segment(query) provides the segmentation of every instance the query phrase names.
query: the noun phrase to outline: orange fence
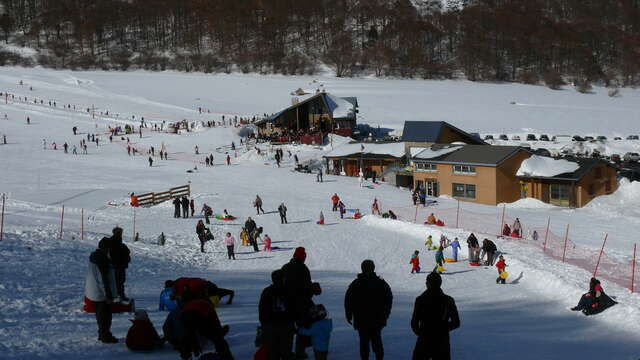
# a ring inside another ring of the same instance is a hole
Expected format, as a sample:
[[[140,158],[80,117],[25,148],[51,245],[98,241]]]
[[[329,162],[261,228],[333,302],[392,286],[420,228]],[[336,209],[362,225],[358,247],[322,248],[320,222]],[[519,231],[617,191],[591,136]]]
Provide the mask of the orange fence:
[[[571,230],[568,223],[561,234],[556,234],[550,228],[551,218],[547,219],[545,226],[539,226],[523,223],[522,239],[501,235],[504,224],[512,225],[516,218],[509,216],[509,210],[505,207],[496,207],[493,213],[489,212],[483,213],[466,209],[460,201],[456,207],[424,206],[391,207],[391,208],[401,220],[423,224],[432,212],[436,218],[443,221],[446,227],[462,229],[469,232],[491,236],[498,236],[506,240],[520,243],[524,246],[537,248],[551,258],[580,267],[599,277],[628,288],[633,292],[638,284],[635,275],[636,268],[635,243],[629,250],[633,255],[630,260],[625,261],[607,254],[605,247],[607,234],[602,234],[602,249],[595,249],[575,243],[571,238]]]

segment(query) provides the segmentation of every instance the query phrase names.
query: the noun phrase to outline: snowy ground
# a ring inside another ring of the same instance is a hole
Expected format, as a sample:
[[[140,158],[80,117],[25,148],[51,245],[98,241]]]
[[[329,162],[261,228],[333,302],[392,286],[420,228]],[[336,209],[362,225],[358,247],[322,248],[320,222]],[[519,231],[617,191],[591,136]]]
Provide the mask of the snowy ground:
[[[192,275],[203,276],[237,292],[235,304],[219,308],[220,318],[232,326],[228,338],[236,359],[251,359],[257,316],[257,302],[261,289],[268,285],[269,273],[288,261],[295,246],[305,246],[309,254],[307,264],[325,291],[316,301],[326,304],[335,324],[330,354],[333,359],[357,359],[357,336],[343,319],[342,300],[348,284],[355,276],[363,259],[371,258],[394,291],[394,309],[384,336],[388,359],[407,359],[415,339],[408,327],[414,298],[424,290],[424,275],[409,275],[409,256],[419,248],[424,270],[433,267],[433,255],[423,248],[428,231],[437,239],[440,231],[409,223],[368,216],[361,220],[340,220],[330,211],[329,198],[336,191],[350,208],[368,209],[374,197],[380,199],[384,208],[408,206],[410,199],[408,192],[381,184],[359,188],[356,179],[326,176],[324,184],[315,183],[315,176],[292,172],[292,160],[287,157],[283,168],[277,169],[270,157],[240,150],[231,167],[222,164],[230,142],[240,143],[233,128],[215,128],[178,136],[145,131],[143,138],[130,137],[136,147],[167,145],[170,161],[158,161],[149,169],[146,156],[127,157],[126,143],[101,136],[101,145],[89,144],[89,156],[42,149],[42,139],[76,145],[85,133],[104,133],[107,124],[123,123],[133,114],[150,119],[218,120],[221,114],[242,116],[278,110],[276,103],[287,103],[290,90],[309,87],[310,78],[225,75],[208,76],[161,73],[59,72],[39,69],[1,68],[0,88],[19,94],[57,100],[58,107],[1,102],[0,132],[8,134],[9,145],[0,145],[0,191],[8,194],[5,240],[0,245],[0,309],[0,352],[9,359],[178,358],[177,353],[168,350],[152,355],[130,354],[123,344],[108,346],[97,343],[95,318],[80,311],[87,260],[98,239],[116,225],[123,226],[133,255],[127,287],[140,306],[148,309],[156,328],[160,328],[166,314],[155,311],[163,280]],[[471,268],[464,262],[448,265],[443,286],[457,300],[463,326],[451,334],[454,359],[490,359],[494,358],[547,359],[587,358],[636,359],[640,356],[640,298],[621,286],[605,282],[603,287],[621,303],[599,316],[589,318],[569,311],[588,284],[589,272],[545,257],[536,249],[496,239],[510,266],[510,285],[497,286],[495,268]],[[598,89],[593,96],[535,87],[473,83],[320,79],[323,84],[340,95],[358,95],[364,120],[383,126],[400,125],[404,119],[421,119],[425,97],[438,106],[428,110],[428,120],[450,120],[464,128],[491,131],[502,126],[517,130],[527,124],[564,131],[578,123],[591,131],[604,131],[603,114],[615,112],[620,131],[633,132],[638,92],[626,89],[621,98],[611,99]],[[237,261],[227,261],[219,238],[228,230],[238,237],[242,222],[215,222],[210,226],[217,239],[207,245],[207,254],[200,254],[194,231],[196,219],[173,219],[170,203],[136,210],[136,229],[143,241],[132,244],[133,210],[126,206],[108,206],[106,202],[126,203],[129,192],[161,191],[190,182],[198,210],[205,201],[219,214],[225,208],[242,220],[254,214],[250,203],[257,193],[264,199],[266,214],[255,219],[280,249],[271,253],[255,253],[240,247]],[[528,202],[509,206],[509,216],[519,216],[527,224],[544,224],[549,216],[557,233],[571,221],[575,242],[586,246],[599,247],[603,232],[609,232],[612,253],[626,260],[639,227],[637,201],[640,197],[638,183],[624,183],[622,192],[595,201],[596,206],[578,210],[540,208]],[[92,119],[87,115],[58,108],[67,102],[80,108],[93,105],[120,114],[119,119]],[[563,103],[567,108],[518,107],[508,103],[517,97],[537,100],[540,104]],[[331,149],[308,147],[288,147],[302,159],[311,159]],[[114,317],[113,333],[122,340],[129,324],[127,314]],[[192,152],[196,144],[202,153],[214,153],[216,167],[206,168]],[[288,205],[290,225],[281,225],[275,209],[282,200]],[[79,241],[80,211],[85,208],[86,240]],[[58,237],[61,205],[65,204],[65,229],[62,241]],[[495,206],[463,205],[477,212],[497,213]],[[162,230],[169,241],[163,248],[152,244]],[[197,115],[198,105],[212,110],[216,115]],[[441,208],[455,208],[453,200],[439,199]],[[322,209],[328,225],[314,224]],[[446,229],[448,236],[467,236],[459,230]],[[78,126],[81,135],[73,137],[71,127]],[[187,174],[197,163],[199,171]]]

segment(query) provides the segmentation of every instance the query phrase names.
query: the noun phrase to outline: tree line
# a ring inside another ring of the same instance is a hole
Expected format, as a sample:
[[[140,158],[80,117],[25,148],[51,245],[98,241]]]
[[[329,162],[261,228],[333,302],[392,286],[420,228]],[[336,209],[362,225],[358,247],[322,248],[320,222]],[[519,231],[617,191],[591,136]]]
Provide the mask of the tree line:
[[[5,42],[38,49],[37,63],[56,68],[123,70],[133,67],[154,70],[174,69],[182,71],[229,72],[235,69],[245,72],[295,74],[314,74],[322,63],[331,66],[338,76],[357,76],[365,74],[409,78],[451,78],[463,76],[475,81],[512,81],[528,83],[544,82],[553,88],[568,79],[576,82],[633,85],[640,83],[640,0],[448,0],[444,6],[439,0],[208,0],[1,0],[0,26]],[[0,52],[1,63],[32,62],[5,51]]]

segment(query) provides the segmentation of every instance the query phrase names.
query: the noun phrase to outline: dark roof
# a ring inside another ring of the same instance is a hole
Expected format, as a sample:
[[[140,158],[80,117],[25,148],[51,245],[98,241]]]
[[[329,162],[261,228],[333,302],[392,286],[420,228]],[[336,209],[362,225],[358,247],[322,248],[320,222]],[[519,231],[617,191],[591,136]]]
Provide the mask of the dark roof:
[[[331,98],[328,93],[324,92],[320,92],[315,94],[314,94],[303,100],[291,105],[284,109],[278,112],[268,116],[256,122],[255,124],[258,125],[268,122],[276,121],[286,112],[300,106],[317,98],[322,98],[323,102],[327,106],[329,113],[333,115],[334,110],[339,106]],[[350,117],[355,121],[355,110],[358,106],[356,97],[342,97],[341,99],[345,100],[354,106],[354,110]]]
[[[519,176],[520,178],[539,179],[552,179],[556,180],[579,181],[586,175],[590,173],[595,166],[602,163],[608,166],[612,166],[605,161],[599,159],[589,158],[565,157],[566,160],[578,163],[579,167],[576,171],[572,172],[564,173],[556,175],[551,177],[531,176]]]
[[[462,145],[458,150],[429,159],[413,158],[418,161],[423,161],[433,163],[465,164],[470,165],[497,166],[520,151],[527,151],[526,149],[516,146],[502,146],[480,145]],[[430,147],[433,151],[452,146],[444,144],[437,144]]]
[[[402,141],[407,142],[420,142],[439,143],[442,132],[445,127],[447,127],[461,135],[471,144],[486,144],[484,141],[444,121],[405,121],[403,130]]]

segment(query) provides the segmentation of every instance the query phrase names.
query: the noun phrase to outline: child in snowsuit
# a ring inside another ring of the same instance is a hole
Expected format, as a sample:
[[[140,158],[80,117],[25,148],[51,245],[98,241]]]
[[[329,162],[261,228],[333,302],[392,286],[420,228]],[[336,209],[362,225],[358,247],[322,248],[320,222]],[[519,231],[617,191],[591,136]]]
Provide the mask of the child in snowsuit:
[[[411,273],[418,273],[420,272],[419,259],[419,252],[417,249],[412,256],[410,262],[410,263],[412,266]]]
[[[440,246],[437,251],[435,255],[435,259],[436,265],[433,270],[433,272],[439,271],[437,272],[440,273],[442,272],[438,270],[440,269],[438,268],[443,268],[444,258],[443,252],[444,248],[443,246]]]
[[[129,320],[133,323],[129,329],[126,338],[126,345],[130,350],[135,351],[149,352],[159,348],[163,345],[165,339],[161,339],[150,320],[145,310],[139,309],[141,310],[136,310],[135,315],[133,320]]]
[[[322,210],[320,213],[319,219],[317,223],[319,225],[324,225],[324,216]]]
[[[266,252],[270,252],[272,251],[271,244],[271,240],[267,233],[266,235],[265,233],[264,240],[264,251]]]
[[[458,238],[455,238],[453,242],[452,241],[450,245],[452,250],[452,256],[455,262],[456,261],[457,263],[458,259],[458,250],[462,248],[461,247],[459,243]]]
[[[425,244],[426,246],[429,251],[433,249],[433,242],[432,235],[428,235],[427,239]]]
[[[174,291],[173,287],[175,283],[171,280],[167,280],[165,283],[165,289],[161,292],[159,302],[159,311],[172,311],[178,306],[177,302],[173,297]]]
[[[495,265],[497,269],[499,275],[497,279],[496,278],[496,283],[506,284],[506,280],[500,276],[505,270],[506,266],[507,266],[503,256],[501,255],[499,256],[499,260]]]
[[[325,360],[327,359],[330,337],[333,326],[331,319],[327,319],[327,313],[325,307],[321,304],[313,306],[310,311],[312,324],[309,328],[300,327],[297,333],[310,337],[314,353],[315,360]]]

